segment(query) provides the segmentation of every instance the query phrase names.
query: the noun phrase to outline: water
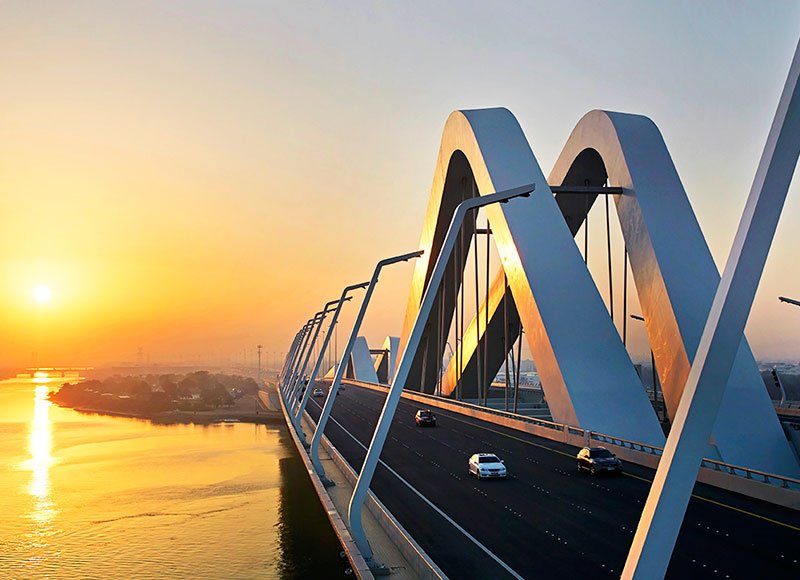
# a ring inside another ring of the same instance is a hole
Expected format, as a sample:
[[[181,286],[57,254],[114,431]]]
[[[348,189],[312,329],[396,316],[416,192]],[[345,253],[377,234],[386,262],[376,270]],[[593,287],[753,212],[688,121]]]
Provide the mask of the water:
[[[132,419],[83,414],[51,404],[46,395],[65,379],[16,379],[0,381],[0,578],[333,578],[345,576],[338,558],[339,546],[285,427],[245,424],[210,426],[180,425],[163,426]]]

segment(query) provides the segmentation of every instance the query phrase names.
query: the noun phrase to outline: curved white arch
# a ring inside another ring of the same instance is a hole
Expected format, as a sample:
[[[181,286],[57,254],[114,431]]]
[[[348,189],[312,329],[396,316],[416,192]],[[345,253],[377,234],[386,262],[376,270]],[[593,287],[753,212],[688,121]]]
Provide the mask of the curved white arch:
[[[458,111],[450,115],[444,129],[420,246],[426,252],[416,265],[399,351],[402,355],[449,220],[457,204],[464,199],[535,182],[536,190],[528,199],[518,200],[512,206],[494,205],[486,209],[512,292],[554,420],[656,445],[665,439],[631,362],[588,271],[519,124],[506,108]],[[422,348],[415,355],[415,362],[408,383],[430,388],[431,367],[426,364],[430,352],[442,352],[437,332],[439,312],[435,310],[430,317]],[[460,264],[451,259],[450,273],[443,286],[453,283],[453,273],[463,269],[463,255]],[[453,311],[444,294],[441,299],[445,313]]]
[[[562,183],[569,175],[573,180],[594,179],[599,169],[592,162],[576,168],[576,161],[587,148],[596,151],[602,159],[610,185],[624,188],[624,194],[614,196],[638,294],[670,417],[674,417],[702,334],[720,277],[687,196],[660,132],[652,120],[643,116],[596,110],[588,113],[579,121],[569,138],[550,175],[550,183]],[[714,428],[712,440],[722,459],[730,463],[754,467],[776,473],[798,473],[798,466],[777,418],[746,339],[742,339]]]
[[[550,174],[549,183],[563,185],[605,184],[623,188],[624,194],[614,196],[670,417],[674,417],[719,279],[719,275],[660,132],[651,120],[642,116],[596,110],[586,114],[576,126]],[[591,423],[582,422],[577,410],[573,418],[564,408],[594,404],[600,413],[612,413],[619,400],[594,394],[582,387],[570,365],[592,366],[595,377],[616,376],[614,365],[630,365],[630,361],[589,358],[599,352],[563,339],[563,332],[576,331],[580,340],[603,340],[624,350],[616,330],[607,332],[612,323],[604,307],[601,313],[593,308],[591,322],[577,331],[570,318],[582,304],[600,299],[595,286],[589,291],[575,267],[588,274],[572,238],[584,221],[587,209],[585,198],[560,194],[537,208],[537,220],[499,213],[513,222],[530,219],[521,237],[509,236],[510,228],[499,228],[494,214],[489,215],[494,233],[505,233],[506,238],[495,237],[513,289],[509,307],[513,336],[517,336],[517,297],[529,302],[518,310],[530,309],[532,295],[537,295],[532,315],[537,326],[531,327],[530,315],[521,316],[555,421],[601,430],[593,418]],[[791,476],[799,470],[773,410],[747,342],[743,339],[717,420],[708,457]],[[458,194],[446,180],[456,178],[442,170],[445,156],[462,150],[448,143],[449,119],[437,166],[437,176],[444,174],[445,187],[435,180],[421,246],[436,255],[435,225],[448,219],[441,200]],[[493,377],[503,360],[503,346],[497,339],[501,332],[504,295],[501,271],[495,279],[488,300],[490,316],[489,331],[485,333],[482,312],[480,330],[481,342],[490,342],[490,352],[500,351],[491,357],[488,374]],[[508,247],[522,248],[533,264],[550,259],[550,269],[524,269],[535,292],[524,292],[525,276],[508,267]],[[464,335],[465,360],[461,364],[463,375],[474,381],[477,336],[474,317]],[[542,354],[533,348],[545,336],[547,342],[556,337],[563,349],[544,359],[548,367],[542,369]],[[455,384],[456,362],[452,359],[443,382],[443,393],[449,394]],[[562,225],[539,237],[544,216]],[[519,147],[518,157],[531,154],[527,143],[507,141],[506,147]],[[486,122],[491,115],[469,110],[461,114],[468,123],[476,116]],[[413,291],[407,311],[407,323],[416,316]],[[503,154],[498,146],[489,157],[498,164]],[[546,284],[561,294],[555,297],[540,290]],[[418,269],[413,284],[418,287],[422,279]],[[562,246],[568,237],[572,254]],[[582,363],[569,356],[580,352]],[[445,313],[452,313],[452,306],[445,302]],[[424,372],[420,372],[420,385],[425,385]],[[561,275],[568,264],[569,275]],[[605,327],[595,318],[605,319]]]

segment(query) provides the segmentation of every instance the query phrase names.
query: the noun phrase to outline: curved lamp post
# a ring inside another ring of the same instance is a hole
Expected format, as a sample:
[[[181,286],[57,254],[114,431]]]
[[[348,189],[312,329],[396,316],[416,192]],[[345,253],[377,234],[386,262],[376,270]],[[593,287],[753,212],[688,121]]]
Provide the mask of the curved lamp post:
[[[498,202],[504,203],[518,197],[528,197],[536,186],[530,185],[472,198],[462,202],[457,206],[432,273],[406,346],[397,365],[396,372],[350,501],[348,516],[351,534],[359,549],[368,562],[372,559],[373,553],[365,535],[362,519],[363,506],[403,389],[411,368],[414,356],[421,340],[425,324],[433,305],[463,221],[468,212]]]
[[[319,458],[319,447],[323,433],[329,417],[351,353],[382,268],[391,264],[407,261],[421,256],[424,252],[421,250],[396,256],[379,261],[367,286],[366,292],[346,345],[342,354],[341,361],[336,368],[334,377],[323,408],[311,443],[310,454],[312,462],[321,480],[327,485],[332,485],[331,481],[327,479],[324,469]]]

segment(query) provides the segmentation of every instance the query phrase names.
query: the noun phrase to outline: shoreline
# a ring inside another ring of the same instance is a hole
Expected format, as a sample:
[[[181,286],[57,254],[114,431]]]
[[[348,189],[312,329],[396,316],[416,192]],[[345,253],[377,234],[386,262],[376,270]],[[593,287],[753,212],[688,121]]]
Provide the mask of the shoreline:
[[[52,402],[61,408],[70,409],[83,414],[90,414],[126,418],[151,421],[151,423],[164,425],[173,424],[191,424],[208,425],[215,424],[226,425],[239,423],[258,424],[285,424],[282,412],[269,409],[261,396],[254,396],[253,398],[260,408],[257,412],[246,412],[235,409],[217,409],[210,411],[172,411],[141,413],[118,411],[89,407],[74,407],[60,404],[54,401]]]

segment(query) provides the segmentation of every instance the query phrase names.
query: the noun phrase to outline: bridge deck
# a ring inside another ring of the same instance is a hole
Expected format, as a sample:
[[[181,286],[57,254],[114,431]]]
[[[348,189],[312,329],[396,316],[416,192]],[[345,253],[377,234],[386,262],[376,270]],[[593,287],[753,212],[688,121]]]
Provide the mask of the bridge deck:
[[[416,429],[413,417],[418,405],[404,400],[400,404],[372,488],[378,497],[451,578],[512,576],[619,577],[654,471],[630,464],[622,477],[595,478],[576,472],[573,447],[440,410],[436,412],[439,425],[433,429]],[[800,578],[800,513],[701,484],[696,485],[667,576],[672,577],[746,578],[751,577]],[[349,385],[337,398],[326,435],[354,468],[359,470],[383,403],[383,394]],[[477,481],[467,476],[467,459],[473,452],[495,452],[507,462],[510,478],[506,481]],[[316,421],[322,400],[313,399],[307,410]]]

